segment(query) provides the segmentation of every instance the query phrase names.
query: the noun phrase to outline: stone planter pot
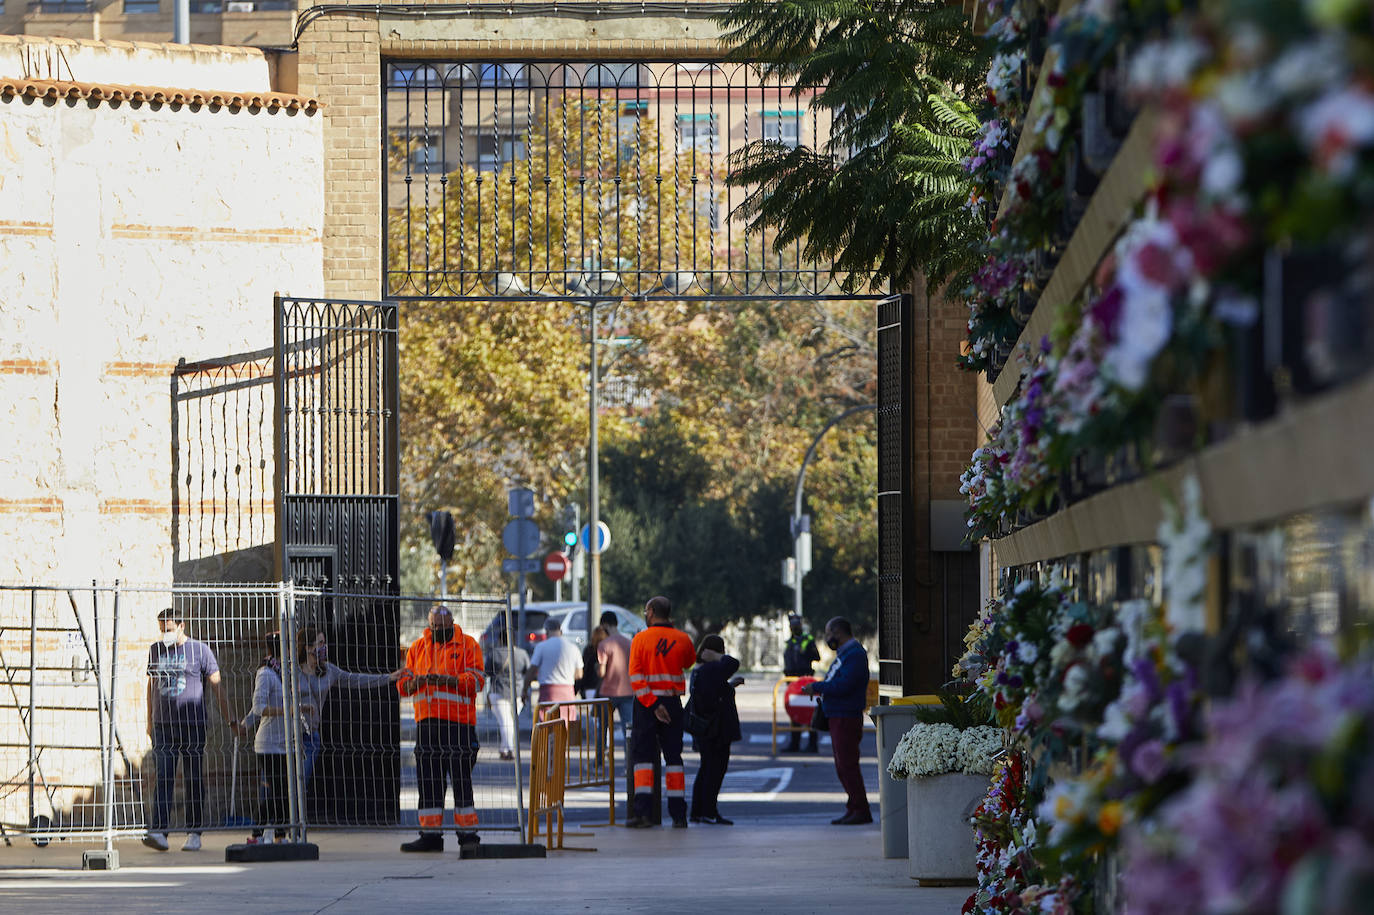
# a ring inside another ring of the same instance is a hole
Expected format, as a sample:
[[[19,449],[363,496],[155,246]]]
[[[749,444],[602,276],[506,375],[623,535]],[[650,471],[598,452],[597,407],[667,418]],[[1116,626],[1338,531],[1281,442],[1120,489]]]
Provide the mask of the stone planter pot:
[[[962,885],[976,882],[975,846],[972,826],[967,821],[987,793],[990,785],[990,777],[959,772],[910,779],[906,781],[910,877],[924,885]]]

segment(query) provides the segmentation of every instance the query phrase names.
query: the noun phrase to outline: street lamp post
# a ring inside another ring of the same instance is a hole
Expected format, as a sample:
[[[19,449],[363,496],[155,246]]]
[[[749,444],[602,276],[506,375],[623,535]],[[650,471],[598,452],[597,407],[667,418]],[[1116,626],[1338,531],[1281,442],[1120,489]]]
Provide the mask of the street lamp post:
[[[797,477],[794,493],[794,505],[791,526],[794,558],[793,585],[794,590],[793,613],[800,616],[802,612],[803,601],[802,594],[802,573],[803,491],[806,470],[823,436],[834,426],[848,417],[857,413],[877,409],[877,404],[865,404],[850,408],[831,419],[816,435],[806,452]]]

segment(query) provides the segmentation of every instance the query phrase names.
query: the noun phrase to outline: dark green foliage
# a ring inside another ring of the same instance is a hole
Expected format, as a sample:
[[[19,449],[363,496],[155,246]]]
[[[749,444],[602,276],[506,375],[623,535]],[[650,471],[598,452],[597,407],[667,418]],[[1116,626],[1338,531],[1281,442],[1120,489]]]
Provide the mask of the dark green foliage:
[[[918,706],[915,713],[918,722],[928,724],[948,723],[961,730],[978,726],[995,726],[991,698],[984,691],[972,689],[972,684],[948,684],[935,692],[940,702],[939,706]]]
[[[867,279],[902,282],[919,270],[933,287],[968,265],[978,227],[963,208],[970,187],[960,164],[978,124],[969,107],[980,93],[987,64],[986,54],[959,7],[929,0],[878,0],[862,3],[827,0],[743,0],[720,18],[735,59],[757,61],[801,91],[817,90],[810,104],[831,120],[831,137],[824,149],[793,148],[771,141],[754,141],[732,157],[728,182],[751,190],[739,208],[753,230],[776,232],[775,248],[803,239],[807,258],[832,259],[851,290]]]

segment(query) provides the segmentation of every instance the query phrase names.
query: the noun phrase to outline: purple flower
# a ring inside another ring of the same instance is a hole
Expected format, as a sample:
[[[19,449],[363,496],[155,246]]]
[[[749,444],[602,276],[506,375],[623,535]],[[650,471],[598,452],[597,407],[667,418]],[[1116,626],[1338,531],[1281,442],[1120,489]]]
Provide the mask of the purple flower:
[[[1148,784],[1153,784],[1163,777],[1168,770],[1168,766],[1163,742],[1154,738],[1139,745],[1131,756],[1129,762],[1129,767],[1132,772]]]

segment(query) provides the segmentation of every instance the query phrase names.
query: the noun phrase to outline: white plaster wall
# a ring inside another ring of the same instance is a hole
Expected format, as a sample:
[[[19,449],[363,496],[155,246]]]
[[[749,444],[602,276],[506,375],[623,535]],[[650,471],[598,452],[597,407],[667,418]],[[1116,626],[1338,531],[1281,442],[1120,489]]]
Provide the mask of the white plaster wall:
[[[184,476],[243,464],[233,453],[218,462],[193,460],[194,430],[177,429],[176,365],[271,349],[273,292],[312,296],[322,288],[321,247],[323,150],[319,115],[58,102],[0,101],[0,328],[0,571],[0,581],[172,580],[174,564],[270,543],[272,521],[225,525],[224,512],[243,511],[243,499],[230,494],[207,508],[200,501],[207,487]],[[127,47],[105,55],[110,80],[188,88],[241,88],[227,79],[254,80],[250,51],[167,53],[154,47]],[[226,533],[213,541],[173,544],[174,506],[183,528],[196,530],[194,512],[212,510]],[[245,422],[260,427],[235,435],[232,415],[217,447],[242,450],[249,434],[263,434],[257,414]],[[260,482],[253,511],[262,514]],[[0,41],[0,71],[8,46]]]
[[[54,80],[121,85],[262,92],[270,89],[269,62],[262,51],[254,48],[69,39],[0,35],[0,77]]]

